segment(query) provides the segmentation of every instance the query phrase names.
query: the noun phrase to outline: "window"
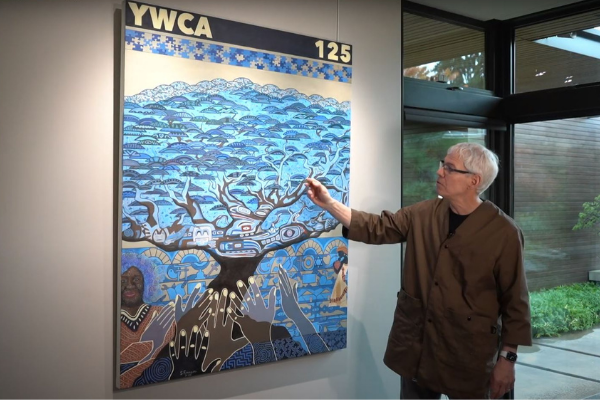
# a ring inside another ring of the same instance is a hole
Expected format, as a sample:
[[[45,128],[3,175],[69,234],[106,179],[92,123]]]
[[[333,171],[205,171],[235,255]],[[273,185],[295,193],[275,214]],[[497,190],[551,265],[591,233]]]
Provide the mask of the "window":
[[[526,248],[525,259],[530,290],[577,282],[587,282],[589,270],[597,269],[600,258],[600,226],[574,230],[585,202],[593,202],[600,193],[600,117],[527,123],[515,125],[515,220],[524,232]]]
[[[433,81],[439,81],[456,86],[485,89],[485,75],[484,71],[485,45],[484,32],[464,27],[423,17],[405,12],[403,18],[403,40],[404,48],[403,59],[404,77]]]
[[[516,54],[515,89],[516,93],[568,86],[572,86],[600,81],[600,10],[586,13],[516,29]]]
[[[515,220],[522,230],[525,238],[525,266],[530,293],[534,343],[532,347],[519,347],[519,361],[516,386],[515,397],[544,399],[563,398],[597,398],[600,391],[598,376],[600,347],[594,332],[598,331],[594,306],[600,299],[588,283],[588,271],[597,269],[600,258],[599,225],[579,229],[578,223],[600,212],[600,187],[600,117],[545,121],[515,125],[515,166],[514,209]],[[596,209],[584,210],[584,203],[592,204]]]
[[[525,266],[532,302],[533,346],[519,346],[515,398],[597,398],[600,393],[597,305],[600,301],[596,292],[584,300],[572,291],[596,287],[587,283],[589,271],[600,269],[600,224],[583,224],[590,217],[600,219],[600,116],[599,106],[592,100],[598,98],[600,85],[588,85],[600,81],[600,10],[591,11],[587,3],[508,21],[487,21],[486,28],[490,34],[486,42],[478,24],[443,14],[440,10],[429,10],[431,17],[455,22],[441,22],[426,17],[426,10],[412,4],[405,9],[403,26],[404,118],[402,149],[402,207],[436,197],[435,184],[438,161],[452,144],[465,141],[486,144],[501,158],[499,176],[489,194],[494,202],[513,215],[525,236]],[[484,74],[484,42],[488,45],[488,60],[490,77]],[[462,90],[435,82],[451,79],[453,86],[469,87]],[[511,56],[513,32],[515,40],[515,59]],[[501,99],[481,90],[488,87]],[[558,287],[562,292],[549,291]],[[554,88],[559,90],[536,92]]]
[[[436,197],[436,172],[439,167],[439,160],[444,158],[449,147],[460,142],[474,142],[485,145],[486,130],[481,129],[417,123],[407,121],[403,127],[402,166],[402,207]]]

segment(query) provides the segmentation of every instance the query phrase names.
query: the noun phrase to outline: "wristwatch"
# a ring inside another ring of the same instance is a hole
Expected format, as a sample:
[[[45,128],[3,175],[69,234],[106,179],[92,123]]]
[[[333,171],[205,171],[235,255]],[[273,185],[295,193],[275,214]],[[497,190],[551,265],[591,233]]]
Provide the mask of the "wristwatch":
[[[500,351],[499,354],[499,356],[503,357],[506,359],[510,362],[515,363],[517,360],[517,354],[513,352],[507,351]]]

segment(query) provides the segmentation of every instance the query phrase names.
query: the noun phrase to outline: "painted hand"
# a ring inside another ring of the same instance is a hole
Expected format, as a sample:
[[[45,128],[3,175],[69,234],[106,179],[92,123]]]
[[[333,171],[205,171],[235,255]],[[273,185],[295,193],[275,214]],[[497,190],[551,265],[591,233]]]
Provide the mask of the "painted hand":
[[[141,337],[140,342],[150,341],[152,344],[152,349],[139,363],[141,364],[153,358],[155,355],[163,346],[169,340],[166,336],[170,329],[175,319],[175,310],[172,302],[163,307],[161,311],[157,314],[156,313],[151,317],[153,318]]]
[[[210,316],[211,308],[216,308],[216,305],[212,295],[214,289],[209,289],[201,295],[195,303],[194,300],[197,296],[200,288],[197,286],[192,293],[184,307],[181,304],[181,298],[178,296],[176,300],[175,309],[175,318],[177,322],[178,331],[183,330],[190,333],[195,325],[202,328]],[[178,315],[180,319],[176,319]]]
[[[298,283],[296,282],[292,283],[286,270],[280,265],[278,271],[278,276],[279,278],[278,285],[281,296],[281,306],[286,315],[291,319],[295,321],[301,318],[305,317],[298,302]]]
[[[213,369],[216,364],[216,360],[203,369],[203,364],[206,357],[207,351],[208,338],[205,334],[203,329],[197,325],[189,332],[181,330],[175,339],[169,344],[169,353],[173,366],[170,379],[174,379],[212,372]]]
[[[281,296],[281,304],[283,309],[286,314],[294,323],[300,332],[308,348],[309,352],[314,353],[329,351],[329,349],[309,319],[302,311],[298,302],[298,282],[292,284],[286,270],[280,266],[278,271],[279,279],[279,285]]]
[[[225,362],[236,352],[248,344],[248,340],[245,336],[234,340],[232,337],[232,333],[234,322],[231,315],[234,311],[230,308],[225,308],[229,292],[224,288],[219,297],[219,293],[214,293],[213,297],[216,307],[211,310],[209,318],[207,322],[207,329],[204,335],[208,338],[207,354],[202,368],[208,368],[216,361],[213,367],[219,370]]]
[[[247,316],[258,322],[265,322],[272,323],[275,315],[275,309],[276,287],[272,287],[268,295],[268,304],[265,304],[265,300],[254,278],[250,277],[248,281],[251,288],[247,288],[245,284],[241,281],[236,282],[241,293],[244,293],[244,299],[242,312]]]
[[[179,295],[177,295],[175,305],[175,321],[179,322],[184,314],[190,310],[196,303],[198,299],[197,298],[200,292],[201,287],[198,283],[190,295],[185,305],[183,305],[182,297]],[[205,299],[207,296],[206,291],[200,299]],[[209,289],[208,294],[212,293],[211,289]]]
[[[265,301],[255,280],[251,277],[249,280],[250,286],[250,290],[241,280],[237,283],[240,293],[244,293],[244,300],[240,299],[235,293],[230,293],[230,309],[228,309],[229,314],[232,319],[239,324],[244,335],[252,343],[258,343],[271,342],[271,328],[275,313],[276,295],[277,291],[275,287],[271,288],[268,297],[268,306]]]

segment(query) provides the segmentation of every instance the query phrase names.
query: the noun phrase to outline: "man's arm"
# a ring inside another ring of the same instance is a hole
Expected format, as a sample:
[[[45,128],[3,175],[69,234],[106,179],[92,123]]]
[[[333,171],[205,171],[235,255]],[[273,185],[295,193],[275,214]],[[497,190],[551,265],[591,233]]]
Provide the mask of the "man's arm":
[[[507,344],[503,344],[501,351],[511,352],[516,354],[517,353],[518,345],[505,343]]]
[[[494,399],[502,397],[506,393],[514,388],[515,376],[515,371],[514,362],[507,359],[507,358],[500,356],[492,372],[490,383],[490,398]],[[517,352],[518,345],[508,344],[503,344],[501,351],[505,351],[515,353]]]
[[[333,198],[329,193],[326,187],[323,186],[319,181],[312,178],[307,178],[305,184],[308,189],[307,193],[309,198],[317,205],[327,211],[346,228],[350,228],[351,216],[351,209],[347,206]]]
[[[308,189],[307,194],[313,202],[333,215],[345,228],[342,232],[344,237],[351,240],[371,244],[393,244],[400,243],[405,241],[410,227],[410,212],[412,206],[401,209],[394,213],[387,211],[383,211],[380,215],[372,214],[351,209],[340,202],[332,198],[328,192],[326,187],[316,180],[311,178],[307,178],[305,184]]]
[[[325,208],[328,212],[332,214],[344,227],[349,228],[351,221],[351,208],[338,201],[334,200],[334,202],[330,205]]]
[[[502,342],[506,345],[510,344],[514,346],[519,345],[531,346],[532,342],[531,320],[528,288],[525,274],[523,253],[524,241],[521,231],[517,228],[513,232],[507,233],[507,240],[501,250],[501,254],[495,265],[495,274],[498,287],[500,310],[502,318]]]
[[[501,351],[516,353],[519,345],[532,345],[532,339],[529,297],[525,274],[523,258],[524,239],[521,231],[517,229],[502,250],[501,256],[497,263],[495,272],[499,288],[500,311],[502,316],[502,346]],[[504,357],[500,356],[492,373],[490,384],[490,398],[499,398],[514,387],[515,377],[515,370],[514,363]]]

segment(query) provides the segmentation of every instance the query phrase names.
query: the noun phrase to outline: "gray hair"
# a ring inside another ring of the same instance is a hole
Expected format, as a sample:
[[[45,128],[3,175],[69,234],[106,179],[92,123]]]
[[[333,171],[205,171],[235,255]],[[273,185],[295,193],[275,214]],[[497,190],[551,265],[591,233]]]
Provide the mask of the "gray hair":
[[[497,155],[488,149],[481,145],[476,143],[458,143],[448,149],[447,154],[457,154],[463,162],[467,170],[481,177],[481,182],[477,189],[477,193],[480,194],[484,192],[492,183],[498,174],[499,164],[499,159]]]

